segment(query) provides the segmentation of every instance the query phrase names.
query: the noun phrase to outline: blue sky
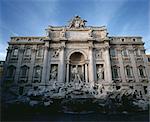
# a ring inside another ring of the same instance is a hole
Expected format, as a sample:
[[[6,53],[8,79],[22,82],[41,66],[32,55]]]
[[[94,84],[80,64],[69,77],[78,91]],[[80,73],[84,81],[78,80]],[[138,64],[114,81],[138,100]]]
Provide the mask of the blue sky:
[[[0,0],[0,60],[5,60],[6,53],[7,43],[10,39],[11,36],[45,36],[45,29],[49,25],[59,26],[68,24],[68,22],[73,16],[78,15],[87,20],[87,25],[100,26],[104,25],[108,28],[109,36],[142,36],[145,43],[146,53],[150,53],[150,0]]]

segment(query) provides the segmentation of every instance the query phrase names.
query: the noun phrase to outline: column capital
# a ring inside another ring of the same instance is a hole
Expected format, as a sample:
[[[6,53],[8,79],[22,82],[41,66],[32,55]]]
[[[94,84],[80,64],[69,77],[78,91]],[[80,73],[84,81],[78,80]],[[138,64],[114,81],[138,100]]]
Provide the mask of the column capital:
[[[109,37],[105,37],[104,39],[103,37],[103,41],[107,43],[111,40]]]
[[[37,47],[34,47],[34,46],[30,49],[34,52],[38,51],[37,50]]]
[[[60,48],[59,46],[60,50],[63,50],[66,46],[65,42],[67,42],[62,40],[61,43]]]
[[[88,44],[89,48],[89,49],[93,49],[94,48],[93,41],[89,41],[89,46]]]
[[[116,48],[116,50],[121,52],[122,48],[121,50],[121,47],[117,47],[119,48]]]
[[[89,62],[89,60],[85,60],[85,64],[88,64]]]
[[[130,49],[132,48],[128,49],[128,50],[130,53],[134,53],[134,49]]]
[[[45,51],[46,50],[49,50],[50,49],[49,46],[44,46]]]
[[[23,48],[22,46],[19,50],[20,52],[24,52],[25,50],[24,46]]]
[[[61,46],[59,47],[60,51],[65,49],[65,46]]]
[[[109,50],[110,46],[109,45],[105,45],[103,48],[104,52],[106,50]]]
[[[121,54],[122,56],[122,51],[121,47],[117,47],[119,48],[116,48],[117,53],[120,55]]]
[[[66,60],[66,64],[70,64],[70,60]]]

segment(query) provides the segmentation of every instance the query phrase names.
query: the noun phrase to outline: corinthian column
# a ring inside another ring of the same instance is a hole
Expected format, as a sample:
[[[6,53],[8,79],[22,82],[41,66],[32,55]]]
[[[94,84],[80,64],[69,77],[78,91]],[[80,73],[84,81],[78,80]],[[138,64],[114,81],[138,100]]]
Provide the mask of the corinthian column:
[[[47,69],[47,64],[48,60],[47,62],[48,56],[49,42],[47,41],[46,40],[45,45],[44,58],[43,64],[42,77],[42,83],[46,83]]]
[[[66,78],[66,83],[70,82],[69,81],[69,61],[67,61],[67,69],[66,73],[67,71]]]
[[[58,78],[59,83],[60,82],[64,82],[65,74],[65,68],[64,55],[65,45],[65,41],[63,41],[62,40],[61,45],[60,49],[61,48],[59,55],[61,55],[59,57],[60,61],[59,65]]]
[[[139,79],[137,65],[136,66],[137,62],[136,64],[136,58],[134,54],[134,50],[132,46],[129,51],[130,53],[131,63],[133,68],[134,78],[135,76],[135,81],[137,82],[141,81]]]
[[[107,41],[105,44],[104,51],[105,65],[105,69],[106,71],[105,76],[105,80],[108,82],[112,82],[112,76],[111,67],[110,58],[109,49],[109,45]]]
[[[16,83],[17,83],[19,79],[20,69],[21,64],[24,50],[24,46],[21,46],[18,53],[18,60],[16,68],[15,77],[15,79],[14,79]]]
[[[119,48],[117,49],[118,53],[118,62],[119,60],[120,71],[122,82],[125,82],[126,81],[125,72],[123,61],[121,53],[121,48]]]
[[[86,84],[88,81],[88,65],[89,64],[85,63],[85,78]]]
[[[89,44],[90,44],[89,49],[89,82],[93,83],[92,82],[94,83],[95,80],[94,75],[95,72],[94,67],[93,54],[93,42],[90,41]]]
[[[32,83],[32,78],[34,74],[33,75],[34,69],[35,59],[37,47],[35,44],[32,49],[31,58],[31,63],[29,72],[28,77],[29,84],[30,83]]]

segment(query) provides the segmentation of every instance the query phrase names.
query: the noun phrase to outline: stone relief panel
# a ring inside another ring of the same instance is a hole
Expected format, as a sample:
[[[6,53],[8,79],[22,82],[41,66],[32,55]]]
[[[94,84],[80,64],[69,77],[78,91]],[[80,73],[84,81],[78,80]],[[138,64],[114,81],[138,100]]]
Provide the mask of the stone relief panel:
[[[50,58],[58,58],[59,56],[60,50],[62,49],[58,48],[57,49],[53,49],[52,52],[52,56],[51,54],[52,57]]]
[[[101,32],[97,30],[93,30],[92,32],[92,36],[96,38],[102,37],[101,36]]]
[[[69,39],[76,40],[84,40],[89,38],[89,31],[68,31],[67,34],[67,38]],[[70,40],[70,41],[71,41],[72,40]]]
[[[96,59],[103,59],[103,54],[102,49],[96,49],[95,54]]]
[[[60,35],[60,30],[56,30],[58,31],[54,30],[56,31],[48,30],[47,34],[48,32],[47,37],[48,37],[52,39],[54,38],[58,38]]]
[[[66,36],[66,28],[63,28],[61,32],[60,33],[60,38],[65,38]]]

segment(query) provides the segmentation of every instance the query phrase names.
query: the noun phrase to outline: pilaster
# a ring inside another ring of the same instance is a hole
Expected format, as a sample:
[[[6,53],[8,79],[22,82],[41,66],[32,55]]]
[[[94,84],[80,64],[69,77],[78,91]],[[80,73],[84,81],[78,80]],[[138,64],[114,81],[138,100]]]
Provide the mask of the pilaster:
[[[146,72],[146,76],[149,82],[150,82],[150,73],[148,64],[148,60],[146,55],[145,52],[144,54],[145,50],[143,50],[142,56],[144,63],[145,70]]]
[[[69,83],[69,61],[67,61],[67,69],[66,73],[67,71],[66,76],[66,83]]]
[[[120,74],[121,76],[122,82],[126,82],[125,71],[123,61],[121,52],[121,48],[119,48],[117,49],[118,53],[118,58],[120,70]]]
[[[132,49],[128,50],[130,51],[130,56],[133,69],[133,71],[136,82],[140,82],[139,81],[138,68],[137,67],[135,58],[134,54],[134,50]]]
[[[104,43],[104,49],[103,47],[104,51],[104,55],[105,65],[106,74],[105,75],[106,82],[112,82],[112,78],[111,65],[110,60],[109,47],[110,49],[109,43],[106,39]]]
[[[36,48],[37,48],[35,44],[32,49],[31,60],[31,62],[28,76],[28,83],[32,83],[32,78],[34,74],[33,75],[34,69],[35,60],[36,52]]]
[[[50,76],[50,72],[51,66],[50,62],[51,58],[51,52],[49,48],[48,53],[48,55],[47,59],[48,57],[47,62],[47,67],[46,80],[46,84],[48,84]]]
[[[16,83],[18,82],[19,78],[20,71],[21,67],[20,69],[22,60],[24,51],[24,46],[21,46],[18,52],[18,61],[16,66],[15,79],[14,79]]]
[[[109,42],[105,42],[104,44],[104,48],[102,49],[104,49],[104,53],[105,65],[106,74],[105,75],[106,82],[112,82],[112,75],[111,68],[110,57],[109,50],[110,46],[109,48]],[[106,75],[107,75],[107,76],[106,77]]]
[[[88,81],[88,63],[86,61],[85,66],[85,80],[87,84]]]
[[[44,54],[44,59],[43,63],[42,76],[42,84],[45,84],[46,83],[47,69],[48,55],[49,45],[49,41],[47,40],[45,40],[45,45],[44,49],[45,47]]]
[[[97,72],[94,70],[94,66],[93,53],[93,46],[94,48],[93,43],[94,40],[89,40],[89,82],[90,82],[94,84],[95,79],[94,75],[95,76],[94,74]]]
[[[60,82],[64,82],[65,78],[65,74],[66,76],[65,71],[65,65],[64,56],[65,48],[65,44],[66,40],[61,40],[60,54],[60,55],[59,59],[60,57],[59,61],[60,60],[58,74],[58,81]]]

